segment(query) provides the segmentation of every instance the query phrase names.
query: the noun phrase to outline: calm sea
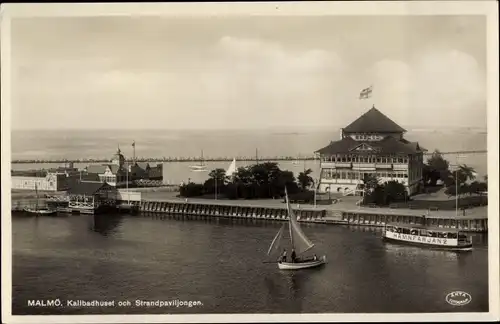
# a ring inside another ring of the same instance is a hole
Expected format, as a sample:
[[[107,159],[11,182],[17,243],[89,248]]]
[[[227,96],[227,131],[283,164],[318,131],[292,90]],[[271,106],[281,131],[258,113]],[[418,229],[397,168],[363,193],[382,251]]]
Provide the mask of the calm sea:
[[[268,246],[281,224],[277,222],[221,219],[207,220],[144,215],[140,216],[114,215],[27,218],[13,215],[13,314],[109,314],[216,313],[333,313],[348,312],[461,312],[488,311],[488,260],[487,235],[473,234],[474,251],[460,254],[385,243],[380,239],[380,230],[315,224],[304,225],[304,231],[316,245],[317,254],[325,253],[329,261],[325,267],[297,272],[280,271],[275,264],[264,263]],[[115,301],[115,307],[29,307],[28,300],[59,298],[65,306],[67,300],[86,300]],[[201,303],[192,307],[135,307],[135,300],[189,301]],[[461,307],[449,305],[445,300],[447,294],[456,290],[468,292],[472,297],[471,303]],[[119,302],[131,302],[131,306],[116,306]]]
[[[264,130],[208,130],[186,131],[152,130],[143,131],[135,130],[104,131],[100,130],[42,131],[13,131],[12,136],[12,159],[48,159],[111,158],[119,146],[125,156],[129,157],[133,156],[131,143],[136,142],[136,156],[141,157],[200,157],[202,150],[205,157],[226,157],[231,158],[241,156],[254,157],[257,153],[259,157],[278,156],[291,156],[296,157],[312,155],[314,151],[327,145],[330,141],[339,139],[339,130],[323,130],[288,132],[283,132]],[[406,136],[407,140],[417,141],[430,152],[437,148],[441,151],[478,150],[485,150],[487,146],[487,134],[464,130],[446,131],[411,131]],[[178,184],[189,179],[196,182],[206,180],[207,173],[191,172],[189,168],[194,162],[176,163],[164,163],[164,182]],[[461,156],[460,162],[474,167],[480,176],[487,174],[487,154]],[[319,163],[314,161],[298,162],[286,161],[279,164],[281,168],[297,173],[306,168],[313,168],[313,176],[319,176]],[[47,168],[55,165],[12,164],[13,169]],[[208,162],[209,170],[218,167],[227,168],[230,162]],[[455,163],[455,156],[447,156],[451,163]],[[238,162],[239,167],[253,162]],[[86,164],[78,164],[79,168]]]

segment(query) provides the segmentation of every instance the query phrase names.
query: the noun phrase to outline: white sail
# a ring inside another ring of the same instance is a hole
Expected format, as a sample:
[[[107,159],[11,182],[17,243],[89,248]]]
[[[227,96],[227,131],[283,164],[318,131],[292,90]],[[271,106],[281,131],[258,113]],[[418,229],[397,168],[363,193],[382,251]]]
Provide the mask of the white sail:
[[[236,171],[236,161],[234,158],[232,162],[226,171],[226,176],[231,177]]]
[[[290,219],[289,224],[291,243],[297,254],[303,253],[312,248],[314,245],[307,237],[302,230],[297,220],[297,218],[293,210],[290,205],[286,188],[285,189],[286,201],[288,213]]]
[[[267,253],[269,256],[275,249],[276,251],[279,247],[279,243],[283,235],[285,225],[283,224],[282,226],[274,238],[271,244]]]

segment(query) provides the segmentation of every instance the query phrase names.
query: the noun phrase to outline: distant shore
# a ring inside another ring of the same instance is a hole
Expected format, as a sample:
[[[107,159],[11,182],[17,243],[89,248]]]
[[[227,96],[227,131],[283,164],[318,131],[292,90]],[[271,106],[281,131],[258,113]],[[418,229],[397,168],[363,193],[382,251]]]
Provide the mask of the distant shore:
[[[302,156],[298,157],[288,156],[266,156],[258,157],[260,156],[246,157],[208,157],[204,158],[198,157],[153,157],[143,158],[145,157],[135,158],[136,162],[229,162],[235,159],[238,161],[305,161],[316,160],[319,158],[311,154],[310,156]],[[55,163],[104,163],[109,162],[109,158],[83,158],[81,159],[16,159],[11,161],[12,164],[32,164]],[[466,151],[459,151],[439,152],[443,155],[472,154],[487,154],[487,150],[468,150]],[[427,152],[423,155],[432,155],[434,152]],[[128,162],[132,162],[132,159],[127,159]]]

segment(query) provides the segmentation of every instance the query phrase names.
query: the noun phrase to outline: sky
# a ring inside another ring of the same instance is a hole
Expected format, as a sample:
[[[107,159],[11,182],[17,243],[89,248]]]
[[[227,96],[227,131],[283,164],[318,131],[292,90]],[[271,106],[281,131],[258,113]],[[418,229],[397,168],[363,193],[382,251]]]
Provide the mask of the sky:
[[[209,17],[102,17],[16,18],[12,20],[11,64],[12,72],[12,129],[125,129],[198,129],[336,127],[348,124],[374,105],[381,111],[406,129],[413,127],[486,127],[486,19],[480,16],[299,16]],[[373,98],[359,100],[359,91],[373,84]]]

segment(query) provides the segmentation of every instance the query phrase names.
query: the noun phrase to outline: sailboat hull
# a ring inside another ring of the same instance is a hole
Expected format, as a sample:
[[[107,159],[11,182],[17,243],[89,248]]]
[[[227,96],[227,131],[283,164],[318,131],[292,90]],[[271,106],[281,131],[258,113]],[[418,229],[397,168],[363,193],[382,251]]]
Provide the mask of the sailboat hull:
[[[278,262],[278,266],[280,270],[296,270],[312,268],[318,267],[322,265],[326,264],[326,255],[323,256],[323,257],[318,260],[314,261],[306,262],[298,262],[294,263],[284,262]]]
[[[42,215],[48,216],[49,215],[53,215],[57,214],[57,212],[56,210],[46,209],[40,209],[24,208],[24,212],[29,213],[27,214]]]
[[[196,166],[191,166],[190,169],[191,167],[191,171],[196,172],[205,172],[208,170],[204,167]]]

